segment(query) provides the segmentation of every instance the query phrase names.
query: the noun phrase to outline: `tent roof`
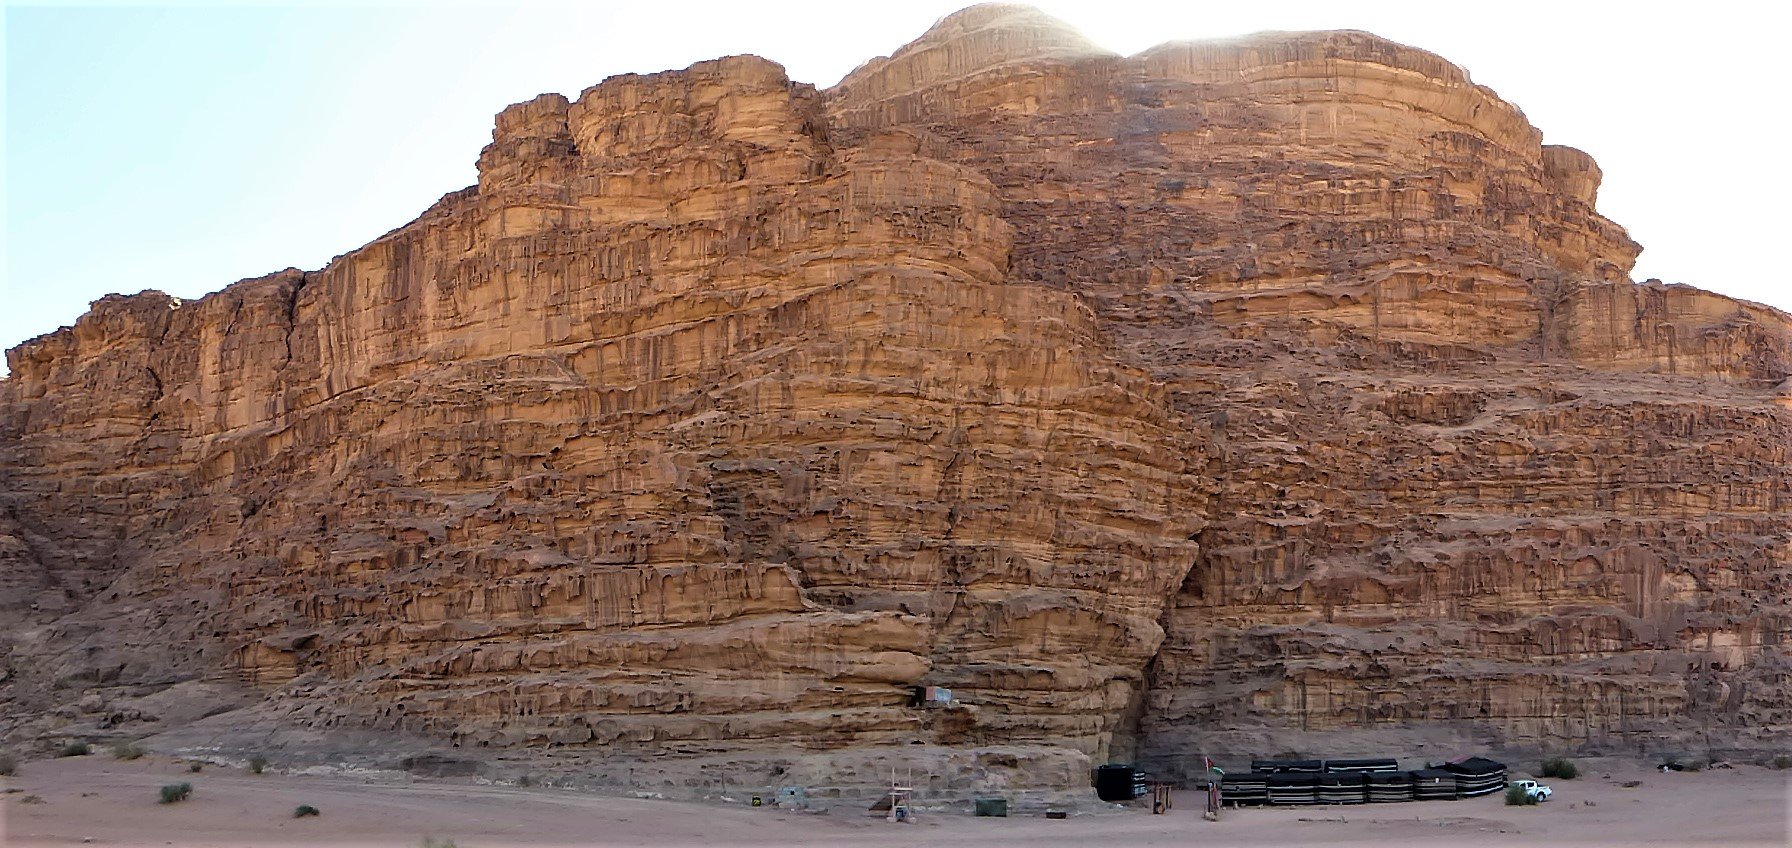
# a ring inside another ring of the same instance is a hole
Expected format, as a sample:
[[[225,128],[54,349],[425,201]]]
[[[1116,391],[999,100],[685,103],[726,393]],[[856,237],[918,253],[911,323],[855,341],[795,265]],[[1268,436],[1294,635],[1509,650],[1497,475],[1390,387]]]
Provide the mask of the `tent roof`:
[[[1455,760],[1440,767],[1445,770],[1457,773],[1474,774],[1489,774],[1505,770],[1506,764],[1483,757],[1475,756]]]

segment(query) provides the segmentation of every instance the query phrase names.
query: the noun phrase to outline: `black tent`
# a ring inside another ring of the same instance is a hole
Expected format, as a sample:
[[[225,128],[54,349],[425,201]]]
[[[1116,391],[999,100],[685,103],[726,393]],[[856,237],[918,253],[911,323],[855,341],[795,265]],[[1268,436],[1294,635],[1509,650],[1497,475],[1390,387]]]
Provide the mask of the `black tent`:
[[[1366,773],[1371,772],[1398,772],[1399,768],[1396,760],[1392,758],[1373,758],[1371,759],[1352,759],[1330,760],[1324,761],[1324,772],[1329,773],[1358,772]]]
[[[1318,774],[1324,771],[1324,762],[1320,760],[1253,760],[1251,766],[1251,772],[1261,774]]]
[[[1504,790],[1507,780],[1507,773],[1505,764],[1482,757],[1469,757],[1464,759],[1441,765],[1438,769],[1455,774],[1458,792],[1462,797],[1474,797]]]
[[[1480,775],[1505,772],[1507,767],[1504,763],[1477,756],[1464,758],[1441,765],[1437,768],[1463,774],[1473,774]]]
[[[1266,776],[1253,774],[1226,774],[1221,777],[1221,800],[1222,804],[1245,805],[1263,805],[1269,802]]]
[[[1457,784],[1457,774],[1439,769],[1424,769],[1410,772],[1413,780],[1413,797],[1418,800],[1454,800],[1460,797]]]
[[[1318,803],[1318,774],[1287,774],[1279,773],[1266,775],[1268,800],[1271,805],[1309,805]]]
[[[1096,767],[1093,781],[1099,798],[1104,801],[1113,802],[1125,802],[1142,796],[1147,793],[1146,773],[1129,765],[1119,764],[1108,764]]]
[[[1324,804],[1361,804],[1367,801],[1365,790],[1365,776],[1361,773],[1340,773],[1320,776],[1318,780],[1318,801]]]
[[[1451,800],[1494,793],[1506,787],[1508,771],[1503,763],[1484,757],[1473,756],[1416,771],[1401,771],[1395,758],[1368,758],[1325,760],[1252,760],[1250,775],[1227,775],[1222,782],[1222,800],[1237,804],[1266,803],[1276,805],[1383,803],[1412,800]]]
[[[1367,799],[1372,803],[1402,802],[1414,800],[1413,780],[1409,772],[1397,771],[1395,772],[1372,772],[1364,775]]]

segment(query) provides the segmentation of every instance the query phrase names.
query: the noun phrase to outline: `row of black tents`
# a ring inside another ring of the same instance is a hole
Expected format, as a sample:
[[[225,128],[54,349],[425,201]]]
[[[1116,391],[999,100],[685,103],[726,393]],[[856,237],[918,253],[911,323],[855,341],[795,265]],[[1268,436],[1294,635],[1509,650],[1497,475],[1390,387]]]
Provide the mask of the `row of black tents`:
[[[1329,760],[1253,760],[1250,774],[1225,774],[1220,781],[1221,803],[1234,805],[1298,805],[1382,803],[1419,800],[1451,800],[1489,794],[1503,790],[1507,781],[1506,765],[1483,757],[1470,757],[1424,769],[1400,770],[1395,759]]]

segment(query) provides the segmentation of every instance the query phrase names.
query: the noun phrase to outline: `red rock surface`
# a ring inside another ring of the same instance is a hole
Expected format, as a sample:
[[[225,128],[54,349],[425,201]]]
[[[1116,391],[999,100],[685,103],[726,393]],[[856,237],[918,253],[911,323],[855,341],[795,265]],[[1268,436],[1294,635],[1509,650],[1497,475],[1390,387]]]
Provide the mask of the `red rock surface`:
[[[1792,634],[1792,317],[1764,307],[1627,277],[1639,247],[1593,208],[1601,172],[1585,153],[1543,143],[1521,112],[1441,58],[1360,32],[1276,33],[1115,56],[1026,7],[977,6],[820,92],[753,56],[604,81],[574,100],[548,94],[501,112],[476,185],[317,272],[282,271],[185,304],[155,292],[102,299],[77,324],[14,348],[0,393],[0,572],[5,736],[21,746],[62,734],[206,731],[213,745],[278,744],[341,760],[343,733],[424,740],[480,762],[652,762],[690,787],[725,781],[874,782],[890,762],[924,762],[943,784],[1070,787],[1090,761],[1135,756],[1173,773],[1189,755],[1433,749],[1761,752],[1785,744]],[[910,708],[909,685],[951,686],[958,708]]]

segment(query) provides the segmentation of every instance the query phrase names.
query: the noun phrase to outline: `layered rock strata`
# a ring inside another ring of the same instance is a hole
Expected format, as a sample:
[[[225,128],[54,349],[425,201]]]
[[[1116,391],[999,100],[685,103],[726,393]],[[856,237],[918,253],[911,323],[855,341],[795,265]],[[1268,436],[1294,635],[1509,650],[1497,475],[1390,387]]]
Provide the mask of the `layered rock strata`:
[[[1047,16],[1016,6],[978,6],[820,92],[753,56],[604,81],[572,101],[550,94],[503,111],[472,187],[318,272],[283,271],[186,304],[156,293],[103,299],[75,325],[13,349],[0,395],[6,732],[16,740],[94,724],[140,733],[176,723],[140,703],[178,685],[227,688],[283,728],[404,734],[492,757],[701,762],[728,779],[871,783],[888,764],[919,762],[953,785],[1067,786],[1089,761],[1135,755],[1173,773],[1190,754],[1353,753],[1388,744],[1628,751],[1687,744],[1754,752],[1786,744],[1792,628],[1792,318],[1765,307],[1628,277],[1639,247],[1594,208],[1601,172],[1583,152],[1544,144],[1520,111],[1441,58],[1359,32],[1276,33],[1113,56]],[[913,707],[912,686],[950,686],[958,706]]]

